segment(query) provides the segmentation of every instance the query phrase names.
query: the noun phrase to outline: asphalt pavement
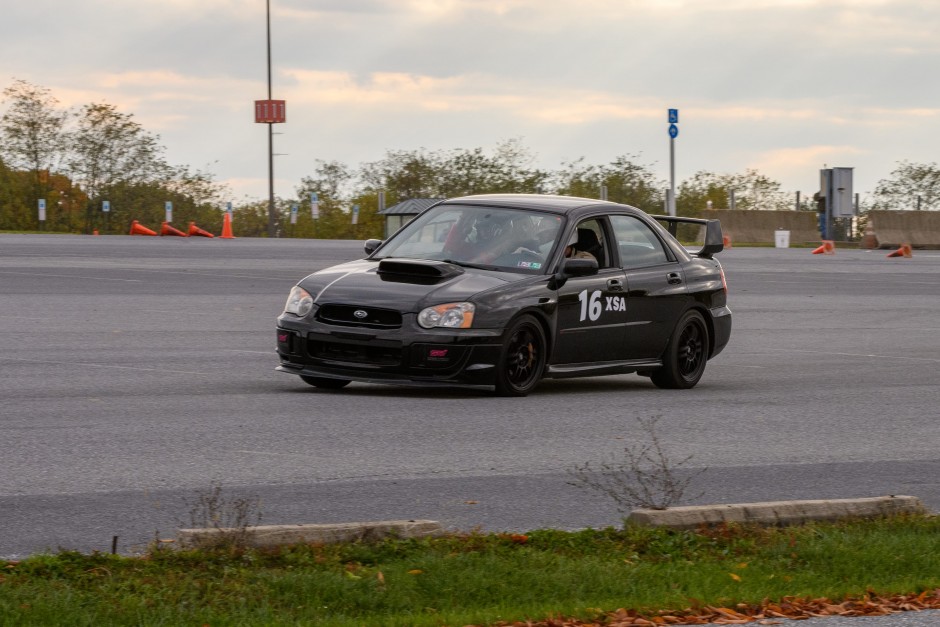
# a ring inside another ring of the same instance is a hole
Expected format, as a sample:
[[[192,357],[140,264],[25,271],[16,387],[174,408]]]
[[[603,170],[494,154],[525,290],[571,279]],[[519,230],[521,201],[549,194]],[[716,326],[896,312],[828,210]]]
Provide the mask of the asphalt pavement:
[[[0,234],[0,437],[5,446],[0,472],[0,557],[14,557],[48,549],[109,550],[115,535],[122,553],[188,525],[193,502],[215,481],[229,494],[258,496],[265,524],[338,522],[416,518],[438,520],[449,528],[523,531],[541,527],[573,528],[619,525],[623,515],[608,498],[570,484],[576,465],[622,459],[623,448],[644,437],[636,418],[660,416],[657,435],[677,460],[691,455],[689,504],[915,495],[934,511],[940,511],[940,251],[915,251],[912,259],[887,259],[887,251],[837,250],[836,255],[811,255],[808,249],[732,248],[718,255],[727,272],[734,323],[731,342],[692,391],[665,391],[634,375],[545,382],[527,399],[500,399],[480,390],[400,388],[354,383],[340,392],[315,390],[292,376],[275,372],[274,322],[292,285],[308,272],[362,255],[361,242],[335,241]]]

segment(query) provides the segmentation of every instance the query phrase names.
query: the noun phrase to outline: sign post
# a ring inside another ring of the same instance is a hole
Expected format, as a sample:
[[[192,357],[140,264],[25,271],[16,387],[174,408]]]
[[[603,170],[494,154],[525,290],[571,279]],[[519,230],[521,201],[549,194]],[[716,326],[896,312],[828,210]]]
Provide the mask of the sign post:
[[[173,206],[172,201],[165,201],[165,218],[166,222],[172,222],[173,218]]]
[[[40,223],[40,227],[44,227],[44,224],[46,220],[46,199],[38,199],[38,219]]]
[[[675,140],[679,133],[678,129],[679,113],[678,109],[668,109],[668,114],[667,118],[669,123],[668,132],[670,139],[670,184],[667,201],[668,211],[669,216],[676,216],[675,183]]]
[[[320,216],[319,207],[318,197],[317,193],[311,193],[310,199],[311,213],[311,218],[314,220],[318,220]]]

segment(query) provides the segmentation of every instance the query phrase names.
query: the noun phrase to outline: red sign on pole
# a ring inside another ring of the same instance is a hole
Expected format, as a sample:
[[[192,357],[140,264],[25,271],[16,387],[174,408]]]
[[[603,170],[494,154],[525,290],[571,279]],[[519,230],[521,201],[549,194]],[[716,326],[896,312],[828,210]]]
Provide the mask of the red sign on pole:
[[[286,100],[255,100],[255,123],[286,123]]]

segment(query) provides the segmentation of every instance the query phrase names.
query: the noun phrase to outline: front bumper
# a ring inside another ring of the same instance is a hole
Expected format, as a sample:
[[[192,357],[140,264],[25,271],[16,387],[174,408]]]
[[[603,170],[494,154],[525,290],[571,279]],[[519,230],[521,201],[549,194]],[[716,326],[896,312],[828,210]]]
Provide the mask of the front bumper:
[[[277,351],[280,361],[279,371],[298,375],[377,383],[405,384],[492,385],[502,342],[502,331],[482,329],[450,330],[419,330],[404,324],[399,329],[375,329],[343,327],[281,316],[277,325]]]

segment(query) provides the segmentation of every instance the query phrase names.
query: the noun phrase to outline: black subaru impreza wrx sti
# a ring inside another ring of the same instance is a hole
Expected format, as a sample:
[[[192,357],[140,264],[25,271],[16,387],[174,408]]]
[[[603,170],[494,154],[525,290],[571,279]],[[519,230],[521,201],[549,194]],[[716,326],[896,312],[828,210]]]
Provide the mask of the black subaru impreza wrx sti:
[[[574,197],[505,194],[470,196],[445,200],[427,209],[385,241],[365,241],[366,258],[323,269],[302,279],[291,291],[277,325],[278,370],[297,375],[310,386],[338,389],[352,381],[393,384],[493,386],[500,396],[525,396],[543,379],[638,373],[662,388],[690,388],[700,382],[707,360],[717,355],[728,343],[732,326],[724,271],[713,255],[723,250],[719,221],[650,215],[628,205]],[[694,230],[703,244],[693,251],[678,242]]]

